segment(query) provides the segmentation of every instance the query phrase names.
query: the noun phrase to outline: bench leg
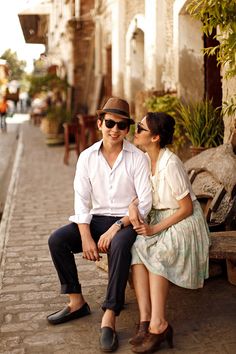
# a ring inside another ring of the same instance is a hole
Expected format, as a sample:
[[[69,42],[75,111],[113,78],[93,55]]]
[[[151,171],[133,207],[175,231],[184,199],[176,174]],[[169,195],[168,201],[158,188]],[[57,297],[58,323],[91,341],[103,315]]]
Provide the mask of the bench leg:
[[[227,271],[228,280],[231,284],[236,285],[236,259],[226,259]]]

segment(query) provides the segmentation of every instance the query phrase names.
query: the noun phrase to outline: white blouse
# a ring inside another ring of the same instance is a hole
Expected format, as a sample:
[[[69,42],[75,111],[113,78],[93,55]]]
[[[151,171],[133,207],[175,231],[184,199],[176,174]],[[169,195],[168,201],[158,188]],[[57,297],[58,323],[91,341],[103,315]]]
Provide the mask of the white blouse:
[[[194,193],[186,171],[184,166],[181,160],[172,152],[167,148],[165,148],[161,157],[159,161],[156,166],[155,175],[151,177],[153,196],[153,209],[172,209],[179,208],[178,201],[184,198],[188,194],[190,194],[192,201],[196,200],[196,197]]]

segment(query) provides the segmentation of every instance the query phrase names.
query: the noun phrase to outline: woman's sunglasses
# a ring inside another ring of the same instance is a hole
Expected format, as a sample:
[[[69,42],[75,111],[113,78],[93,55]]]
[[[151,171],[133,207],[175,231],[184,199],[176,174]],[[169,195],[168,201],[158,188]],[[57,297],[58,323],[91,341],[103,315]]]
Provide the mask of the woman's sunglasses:
[[[139,123],[138,123],[136,128],[136,132],[139,134],[143,131],[150,131],[146,129]]]
[[[129,122],[123,121],[116,122],[116,121],[109,119],[105,119],[105,126],[110,129],[114,127],[116,124],[119,130],[124,130],[128,128],[129,126]]]

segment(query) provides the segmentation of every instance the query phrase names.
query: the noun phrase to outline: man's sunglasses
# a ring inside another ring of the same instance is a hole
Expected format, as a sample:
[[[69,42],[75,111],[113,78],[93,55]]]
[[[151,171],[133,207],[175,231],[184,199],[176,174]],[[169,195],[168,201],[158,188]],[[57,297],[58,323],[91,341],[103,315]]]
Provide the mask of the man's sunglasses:
[[[130,124],[129,124],[128,120],[127,122],[125,121],[121,121],[117,122],[113,120],[109,119],[105,119],[105,126],[110,129],[114,127],[116,124],[119,130],[124,130],[128,128]]]
[[[139,123],[137,125],[136,131],[139,135],[142,131],[150,131],[146,129]]]

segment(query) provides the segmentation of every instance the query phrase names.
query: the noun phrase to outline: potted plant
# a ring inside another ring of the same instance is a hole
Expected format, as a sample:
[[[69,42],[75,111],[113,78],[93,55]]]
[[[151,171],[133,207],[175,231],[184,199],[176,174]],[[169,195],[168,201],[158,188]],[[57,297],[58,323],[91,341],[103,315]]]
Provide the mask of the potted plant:
[[[178,115],[178,123],[182,126],[187,137],[190,141],[192,145],[190,148],[192,151],[192,156],[207,148],[215,147],[223,143],[223,136],[224,128],[222,116],[219,110],[214,108],[210,100],[205,100],[200,102],[186,104],[184,103],[180,103],[177,109]]]
[[[64,142],[63,125],[63,123],[72,121],[71,120],[71,114],[68,110],[67,112],[65,105],[63,105],[59,106],[53,105],[48,108],[46,112],[45,117],[43,117],[40,128],[42,132],[46,135],[46,142],[49,146],[50,145],[60,144]]]

